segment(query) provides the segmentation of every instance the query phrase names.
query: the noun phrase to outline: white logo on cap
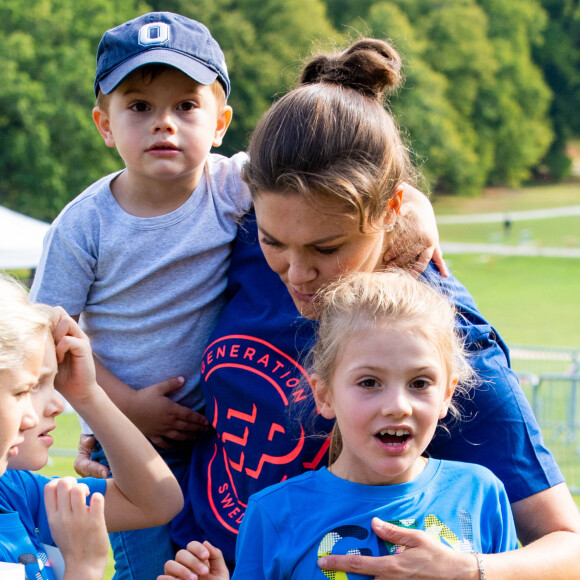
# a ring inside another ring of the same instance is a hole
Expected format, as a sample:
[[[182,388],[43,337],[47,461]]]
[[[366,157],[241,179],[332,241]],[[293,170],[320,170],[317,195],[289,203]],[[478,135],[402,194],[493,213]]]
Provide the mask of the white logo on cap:
[[[170,34],[170,28],[168,24],[163,22],[156,22],[143,25],[139,31],[139,44],[147,46],[164,44],[169,40]]]

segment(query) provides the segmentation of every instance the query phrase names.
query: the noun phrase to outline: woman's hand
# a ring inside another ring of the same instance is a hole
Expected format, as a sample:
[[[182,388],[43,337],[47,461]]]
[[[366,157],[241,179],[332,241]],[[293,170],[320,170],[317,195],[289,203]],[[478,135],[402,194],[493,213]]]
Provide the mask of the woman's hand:
[[[408,184],[403,184],[402,204],[395,223],[395,228],[390,238],[388,246],[384,255],[384,262],[387,267],[397,267],[410,270],[418,275],[423,272],[430,260],[434,261],[442,276],[447,277],[448,273],[439,243],[439,236],[433,208],[427,197],[422,193]]]
[[[102,578],[107,564],[109,543],[104,514],[104,498],[102,494],[96,493],[92,495],[89,508],[86,504],[86,499],[89,494],[87,486],[79,483],[72,477],[52,479],[45,487],[44,491],[46,511],[53,539],[61,552],[66,566],[64,578],[81,578],[85,579]]]
[[[404,528],[373,518],[371,526],[379,538],[399,546],[404,546],[404,551],[398,554],[380,557],[353,555],[330,555],[319,559],[318,564],[322,569],[367,575],[380,580],[410,579],[419,580],[443,580],[479,578],[479,571],[476,558],[471,554],[465,554],[452,550],[433,538],[423,531]]]
[[[180,550],[176,555],[175,560],[171,560],[167,561],[164,567],[165,574],[158,576],[157,580],[229,580],[230,576],[221,551],[208,542],[201,543],[196,541],[191,541],[188,545],[186,550]]]

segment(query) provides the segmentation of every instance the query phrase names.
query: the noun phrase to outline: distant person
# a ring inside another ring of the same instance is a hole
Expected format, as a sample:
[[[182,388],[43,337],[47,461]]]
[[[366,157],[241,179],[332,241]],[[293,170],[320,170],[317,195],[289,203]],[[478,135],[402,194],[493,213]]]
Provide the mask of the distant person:
[[[170,470],[143,435],[115,406],[96,382],[94,364],[88,338],[64,311],[31,304],[23,287],[7,277],[0,277],[0,384],[8,386],[23,406],[32,402],[32,414],[10,454],[7,469],[0,478],[0,561],[23,563],[27,580],[90,580],[103,577],[107,561],[109,544],[106,530],[121,530],[162,524],[170,520],[182,506],[182,496],[177,482]],[[64,408],[54,388],[55,380],[59,390],[91,426],[107,451],[115,477],[111,479],[85,479],[78,481],[70,477],[51,479],[25,470],[43,468],[48,461],[48,451],[53,441],[50,433],[55,427],[55,418]]]
[[[117,148],[126,168],[96,182],[68,205],[55,220],[47,236],[31,295],[35,301],[61,306],[80,323],[89,336],[96,356],[98,381],[121,410],[150,439],[179,478],[187,467],[194,438],[209,425],[203,414],[204,400],[199,384],[202,351],[224,303],[229,261],[240,218],[250,207],[250,194],[239,176],[245,154],[228,158],[210,153],[211,147],[220,145],[232,118],[232,108],[226,104],[231,86],[222,50],[204,25],[183,16],[162,11],[146,14],[105,32],[98,48],[94,89],[98,99],[92,117],[107,146]],[[117,580],[154,578],[173,553],[168,526],[112,535]],[[107,463],[101,452],[96,454],[100,461]]]
[[[424,453],[440,421],[450,411],[457,417],[461,412],[453,406],[454,390],[468,388],[472,374],[462,342],[455,328],[455,312],[443,295],[405,273],[357,273],[330,286],[322,297],[320,324],[312,354],[311,385],[318,412],[334,422],[330,465],[281,482],[251,496],[237,542],[234,578],[258,580],[324,578],[316,562],[327,554],[395,555],[405,548],[381,541],[372,529],[385,521],[406,528],[425,530],[429,535],[455,551],[474,554],[480,567],[480,553],[502,552],[518,547],[511,508],[503,485],[488,469],[477,465],[430,458]],[[188,579],[193,571],[198,579],[227,580],[230,576],[221,552],[209,543],[192,542],[165,566],[165,574],[157,580]],[[486,577],[482,566],[479,576]]]

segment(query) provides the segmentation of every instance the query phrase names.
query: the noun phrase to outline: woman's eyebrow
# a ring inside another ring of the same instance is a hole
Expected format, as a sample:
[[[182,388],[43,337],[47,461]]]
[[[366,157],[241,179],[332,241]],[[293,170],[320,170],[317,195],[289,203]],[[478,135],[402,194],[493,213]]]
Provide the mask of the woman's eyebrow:
[[[327,237],[314,240],[303,245],[310,246],[315,246],[334,241],[343,237],[347,234],[344,233],[337,233]],[[258,226],[260,232],[273,240],[278,241],[276,237],[267,232],[264,227]]]

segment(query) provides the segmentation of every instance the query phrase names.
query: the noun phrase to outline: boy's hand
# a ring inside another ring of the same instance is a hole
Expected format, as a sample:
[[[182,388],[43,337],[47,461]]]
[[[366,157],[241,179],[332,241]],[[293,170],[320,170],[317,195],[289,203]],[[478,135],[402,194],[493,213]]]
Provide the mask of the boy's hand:
[[[44,494],[47,516],[53,539],[60,550],[66,565],[65,578],[81,578],[85,579],[102,578],[107,564],[109,544],[104,515],[104,496],[99,493],[92,494],[90,507],[86,507],[86,499],[89,494],[87,486],[79,483],[72,477],[52,479],[45,487]]]
[[[385,253],[383,261],[389,267],[397,267],[407,269],[418,275],[422,273],[431,259],[432,259],[444,278],[449,275],[444,261],[439,243],[439,236],[433,208],[427,197],[422,193],[408,184],[404,184],[402,203],[389,244]]]
[[[194,440],[200,431],[205,431],[209,426],[209,421],[202,415],[169,399],[166,395],[184,385],[184,377],[176,377],[135,391],[128,408],[125,409],[125,413],[132,421],[154,444],[163,449],[172,448],[171,440],[178,441]]]
[[[96,443],[96,438],[92,435],[81,434],[79,441],[77,452],[77,455],[74,462],[74,468],[77,473],[83,477],[107,478],[110,474],[110,471],[108,467],[96,461],[91,460],[91,455]]]
[[[74,320],[60,307],[54,308],[53,331],[58,369],[55,381],[55,386],[68,401],[73,404],[90,395],[92,389],[96,388],[96,373],[89,339]]]
[[[158,576],[157,580],[228,580],[230,576],[221,551],[206,541],[202,543],[193,541],[188,544],[187,549],[178,551],[174,560],[167,561],[164,567],[165,574]]]

